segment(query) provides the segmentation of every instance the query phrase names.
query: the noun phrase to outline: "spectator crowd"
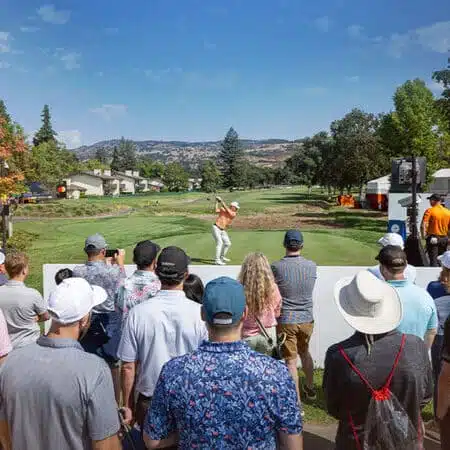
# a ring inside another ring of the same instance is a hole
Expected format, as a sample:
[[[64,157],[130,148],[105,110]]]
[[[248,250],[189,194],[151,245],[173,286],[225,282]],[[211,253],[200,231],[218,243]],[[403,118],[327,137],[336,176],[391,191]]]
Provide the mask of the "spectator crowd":
[[[30,262],[24,253],[0,253],[0,443],[3,449],[64,450],[74,449],[115,450],[122,448],[211,449],[303,449],[303,402],[316,400],[313,359],[310,352],[310,339],[314,332],[313,294],[317,279],[317,264],[303,257],[304,236],[298,229],[285,232],[281,259],[271,264],[262,252],[247,254],[237,278],[219,277],[204,286],[201,279],[189,271],[190,257],[180,248],[171,246],[162,249],[150,239],[137,243],[132,254],[136,270],[128,277],[125,271],[125,250],[108,250],[107,240],[99,233],[86,238],[84,248],[87,263],[55,274],[56,287],[47,299],[26,285]],[[355,334],[331,346],[326,354],[322,388],[328,412],[339,421],[334,447],[339,450],[386,449],[422,449],[426,428],[440,428],[442,449],[450,448],[450,250],[438,256],[441,273],[425,290],[415,284],[416,269],[408,264],[401,236],[389,233],[379,241],[378,264],[349,278],[341,278],[334,288],[335,306]],[[433,399],[435,420],[425,425],[422,420],[422,409]],[[49,331],[43,334],[43,323],[51,319]],[[298,363],[305,374],[304,382],[299,379]]]

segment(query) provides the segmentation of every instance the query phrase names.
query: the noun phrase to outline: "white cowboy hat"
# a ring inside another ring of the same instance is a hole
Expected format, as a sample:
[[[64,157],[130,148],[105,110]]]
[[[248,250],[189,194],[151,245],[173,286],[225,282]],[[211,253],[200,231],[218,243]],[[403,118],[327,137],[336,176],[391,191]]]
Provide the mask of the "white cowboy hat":
[[[382,246],[382,247],[389,246],[387,245],[402,247],[400,248],[404,249],[404,243],[403,239],[401,235],[397,233],[386,233],[383,237],[378,240],[378,244]]]
[[[402,304],[397,292],[394,288],[385,282],[380,280],[368,271],[361,271],[354,277],[347,277],[340,280],[336,283],[334,290],[335,301],[339,311],[348,324],[356,330],[366,334],[380,334],[389,332],[397,328],[402,319],[403,312]]]

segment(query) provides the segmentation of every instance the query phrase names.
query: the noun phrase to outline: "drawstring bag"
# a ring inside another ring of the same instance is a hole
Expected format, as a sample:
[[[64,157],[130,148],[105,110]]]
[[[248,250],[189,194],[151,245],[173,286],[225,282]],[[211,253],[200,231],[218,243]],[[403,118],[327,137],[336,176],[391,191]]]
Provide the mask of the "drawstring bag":
[[[395,395],[390,391],[390,387],[394,372],[399,362],[400,357],[404,347],[406,335],[403,335],[400,348],[395,359],[393,366],[384,385],[378,390],[374,389],[369,382],[359,370],[352,362],[342,347],[338,350],[353,370],[360,378],[371,393],[371,397],[364,426],[364,443],[360,442],[354,422],[351,413],[348,411],[349,421],[354,437],[357,450],[422,450],[422,437],[411,421],[407,413]]]
[[[255,320],[261,332],[267,341],[269,346],[272,350],[271,356],[275,359],[282,360],[282,347],[286,340],[286,336],[283,332],[277,336],[276,342],[274,342],[272,338],[268,335],[267,331],[259,319],[255,316]]]

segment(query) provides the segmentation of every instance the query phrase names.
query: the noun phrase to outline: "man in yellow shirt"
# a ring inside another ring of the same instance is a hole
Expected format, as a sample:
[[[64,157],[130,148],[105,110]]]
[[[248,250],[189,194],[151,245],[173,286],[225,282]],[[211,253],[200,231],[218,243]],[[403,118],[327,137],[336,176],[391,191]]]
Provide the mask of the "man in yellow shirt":
[[[229,208],[220,197],[216,197],[216,201],[215,210],[218,216],[212,228],[212,232],[216,245],[215,265],[225,265],[229,260],[226,255],[231,245],[230,239],[226,230],[236,216],[240,207],[238,202],[232,202]]]
[[[430,262],[430,266],[435,267],[439,267],[438,256],[442,254],[447,250],[450,219],[450,210],[444,207],[440,196],[436,194],[432,194],[428,199],[430,201],[431,207],[426,210],[424,214],[421,227],[422,237],[426,239],[426,247]]]

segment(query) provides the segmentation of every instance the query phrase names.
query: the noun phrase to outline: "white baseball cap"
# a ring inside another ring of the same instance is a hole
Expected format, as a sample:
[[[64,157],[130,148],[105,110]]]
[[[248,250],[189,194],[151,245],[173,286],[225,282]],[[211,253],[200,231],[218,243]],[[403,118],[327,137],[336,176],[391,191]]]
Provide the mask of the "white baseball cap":
[[[446,251],[446,252],[439,256],[438,255],[438,259],[443,267],[450,269],[450,251]]]
[[[236,201],[234,201],[229,204],[231,205],[229,206],[234,207],[239,210],[240,208],[239,203]]]
[[[400,248],[404,249],[404,243],[403,239],[401,235],[397,233],[386,233],[383,237],[378,240],[378,244],[379,244],[383,247],[390,245],[395,246],[402,247]]]
[[[49,307],[48,310],[57,322],[64,324],[69,324],[74,323],[86,316],[94,307],[104,302],[107,298],[107,294],[105,290],[99,286],[91,285],[85,280],[81,278],[69,278],[62,281],[50,295],[48,302]]]

